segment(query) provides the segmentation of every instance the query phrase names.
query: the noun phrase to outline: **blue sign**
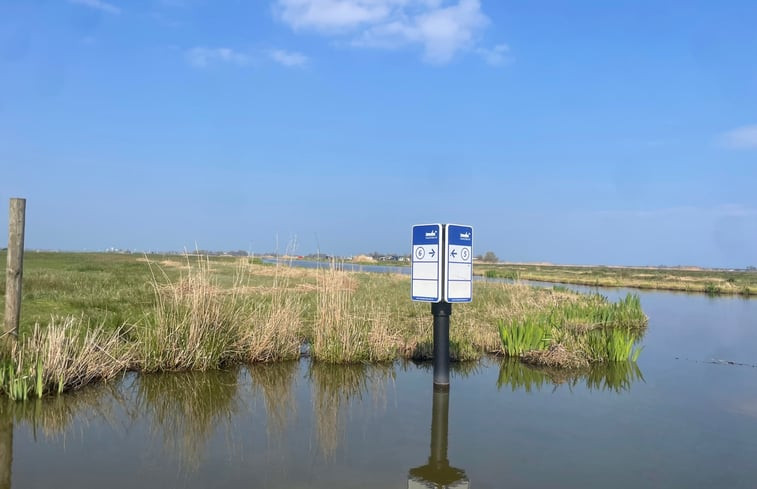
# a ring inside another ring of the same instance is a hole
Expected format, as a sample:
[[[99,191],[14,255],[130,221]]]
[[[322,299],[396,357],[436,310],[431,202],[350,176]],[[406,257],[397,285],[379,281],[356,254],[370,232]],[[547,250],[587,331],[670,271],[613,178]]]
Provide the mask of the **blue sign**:
[[[444,300],[449,303],[460,302],[472,302],[472,258],[473,228],[470,226],[447,224],[445,230],[444,248],[446,254],[445,261]]]
[[[411,295],[413,301],[432,302],[440,302],[442,298],[442,224],[428,224],[426,225],[415,225],[412,230]]]

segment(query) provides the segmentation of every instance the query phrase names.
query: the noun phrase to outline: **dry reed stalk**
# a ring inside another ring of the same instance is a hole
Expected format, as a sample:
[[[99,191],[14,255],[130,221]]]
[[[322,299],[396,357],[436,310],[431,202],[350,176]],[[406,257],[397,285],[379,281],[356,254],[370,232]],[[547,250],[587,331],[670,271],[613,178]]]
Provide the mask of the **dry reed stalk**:
[[[366,361],[375,362],[388,361],[395,358],[399,342],[391,316],[384,303],[365,297],[371,294],[357,295],[357,280],[346,272],[340,270],[332,264],[330,268],[320,272],[318,278],[317,304],[311,352],[314,358],[331,363],[352,363]]]
[[[112,332],[106,331],[100,326],[90,329],[81,324],[81,319],[70,317],[62,319],[54,319],[45,329],[36,323],[30,335],[24,336],[12,347],[11,355],[18,373],[33,372],[41,366],[41,378],[43,393],[52,393],[75,389],[97,381],[110,380],[127,369],[131,364],[132,350],[122,339],[119,331]]]
[[[200,259],[197,266],[192,268],[180,281],[161,284],[153,280],[156,302],[155,311],[141,327],[136,328],[136,339],[139,349],[138,367],[145,371],[208,370],[217,368],[238,357],[240,315],[243,306],[236,287],[231,288],[231,293],[223,293],[211,273],[209,261]]]
[[[274,282],[272,286],[246,299],[247,306],[241,319],[244,324],[240,336],[240,349],[242,359],[248,362],[266,362],[297,359],[301,356],[302,333],[303,326],[302,319],[305,309],[303,293],[290,287],[290,277],[284,274],[274,276]]]

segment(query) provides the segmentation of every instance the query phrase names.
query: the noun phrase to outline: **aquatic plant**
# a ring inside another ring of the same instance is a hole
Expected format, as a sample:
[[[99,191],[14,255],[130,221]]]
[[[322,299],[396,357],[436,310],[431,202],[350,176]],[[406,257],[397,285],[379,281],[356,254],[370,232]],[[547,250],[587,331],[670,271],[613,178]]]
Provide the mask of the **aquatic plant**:
[[[588,332],[586,344],[587,353],[591,361],[596,362],[616,362],[627,361],[636,362],[643,348],[636,348],[635,346],[637,339],[631,332],[621,329],[614,329],[604,328]]]
[[[503,349],[508,356],[517,357],[528,351],[541,348],[547,340],[547,331],[544,324],[537,319],[534,315],[521,320],[515,320],[507,324],[503,321],[498,322],[498,327],[503,346]]]
[[[593,295],[589,301],[563,302],[548,311],[539,311],[526,314],[522,317],[498,323],[504,353],[509,356],[524,358],[530,363],[553,367],[558,366],[577,368],[588,362],[623,361],[636,361],[642,349],[633,348],[647,324],[647,319],[642,310],[638,296],[630,294],[613,304],[600,295]]]

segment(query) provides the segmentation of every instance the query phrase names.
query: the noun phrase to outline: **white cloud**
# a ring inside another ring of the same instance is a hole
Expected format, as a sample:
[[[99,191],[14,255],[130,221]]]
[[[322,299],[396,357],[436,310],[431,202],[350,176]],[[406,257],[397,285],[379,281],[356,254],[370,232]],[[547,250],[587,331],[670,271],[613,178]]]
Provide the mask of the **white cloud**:
[[[732,130],[720,135],[719,142],[725,147],[731,149],[757,149],[757,125],[747,125]]]
[[[222,63],[227,63],[239,66],[245,66],[249,64],[251,59],[248,55],[229,48],[218,48],[196,47],[189,50],[185,53],[187,61],[193,66],[199,68],[205,68],[213,64]]]
[[[282,20],[296,30],[308,29],[330,36],[346,38],[352,46],[388,49],[396,49],[409,46],[420,46],[423,50],[423,56],[426,61],[435,64],[446,64],[461,52],[482,49],[481,55],[491,64],[504,63],[505,57],[500,46],[487,50],[478,46],[481,33],[489,23],[488,17],[482,12],[479,0],[275,0],[275,11]]]
[[[271,59],[284,66],[289,67],[301,67],[308,63],[308,58],[304,55],[300,53],[279,49],[275,49],[267,52]]]
[[[120,8],[101,0],[67,0],[71,3],[86,6],[92,8],[105,12],[112,14],[120,14],[121,10]]]
[[[500,44],[490,48],[478,47],[475,52],[488,64],[492,66],[502,66],[507,64],[511,61],[511,57],[509,56],[510,50],[509,46],[505,44]]]
[[[354,28],[362,24],[380,22],[388,18],[395,8],[400,7],[409,2],[405,0],[277,0],[275,7],[283,21],[296,29],[305,28],[310,28],[327,31],[341,30]]]

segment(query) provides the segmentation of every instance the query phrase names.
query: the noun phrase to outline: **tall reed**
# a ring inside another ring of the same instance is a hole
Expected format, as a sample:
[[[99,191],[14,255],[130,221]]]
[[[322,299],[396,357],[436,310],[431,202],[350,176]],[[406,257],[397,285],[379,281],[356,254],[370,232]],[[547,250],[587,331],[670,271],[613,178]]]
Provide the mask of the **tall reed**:
[[[0,390],[13,400],[25,400],[30,397],[41,397],[46,394],[51,394],[79,388],[95,381],[112,379],[130,366],[131,348],[122,340],[120,331],[105,331],[102,326],[90,328],[82,324],[82,319],[69,317],[60,319],[56,318],[46,327],[36,324],[30,334],[20,336],[5,355],[0,366]]]
[[[379,303],[368,297],[356,297],[355,292],[358,285],[355,277],[341,270],[333,261],[331,266],[320,271],[318,276],[316,314],[313,327],[311,353],[315,359],[331,363],[377,362],[393,360],[396,356],[399,341],[391,326],[391,318]]]
[[[153,275],[153,284],[155,299],[154,311],[147,315],[143,323],[135,328],[135,342],[137,346],[137,362],[140,369],[147,372],[193,370],[203,371],[217,368],[230,363],[239,357],[240,319],[243,308],[237,285],[241,278],[237,274],[234,285],[228,293],[220,288],[217,277],[213,275],[209,259],[199,258],[193,267],[188,261],[187,270],[178,281],[172,282],[163,274],[164,280],[160,281]]]

